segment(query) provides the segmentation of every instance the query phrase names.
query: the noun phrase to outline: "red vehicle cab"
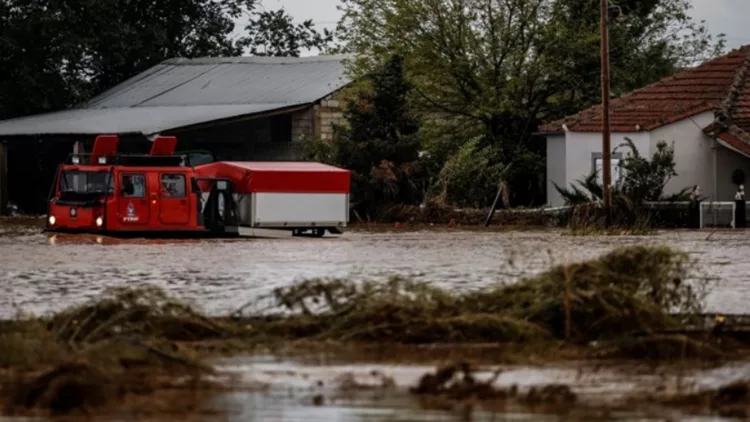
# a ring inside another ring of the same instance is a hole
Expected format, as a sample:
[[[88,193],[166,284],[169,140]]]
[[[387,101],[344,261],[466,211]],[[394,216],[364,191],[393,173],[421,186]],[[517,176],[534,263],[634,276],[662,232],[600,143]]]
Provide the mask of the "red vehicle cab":
[[[105,135],[97,137],[91,154],[72,154],[59,168],[50,193],[46,232],[82,232],[124,236],[201,236],[218,237],[239,235],[239,226],[291,231],[297,235],[321,236],[326,232],[341,234],[348,221],[350,176],[349,171],[317,163],[293,163],[216,162],[192,167],[189,156],[174,154],[177,141],[175,137],[156,137],[149,155],[125,155],[117,153],[118,136]]]
[[[150,155],[117,155],[118,138],[114,136],[98,136],[91,154],[72,154],[59,168],[51,191],[46,231],[57,232],[80,232],[131,235],[162,234],[177,235],[237,235],[238,227],[232,203],[231,184],[228,180],[199,178],[185,156],[172,155],[177,142],[175,137],[156,137]],[[208,201],[204,204],[198,182],[208,187],[209,195]],[[221,200],[229,206],[218,210]]]

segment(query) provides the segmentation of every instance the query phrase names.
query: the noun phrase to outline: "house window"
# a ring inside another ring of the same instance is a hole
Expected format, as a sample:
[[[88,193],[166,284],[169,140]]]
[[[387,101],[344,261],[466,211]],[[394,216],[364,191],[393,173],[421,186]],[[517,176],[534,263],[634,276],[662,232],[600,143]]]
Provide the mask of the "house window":
[[[610,159],[611,169],[611,182],[613,186],[619,183],[621,178],[621,171],[620,162],[622,158],[620,153],[616,154],[612,154]],[[601,153],[592,153],[592,167],[591,171],[595,171],[597,174],[597,182],[600,186],[603,185],[603,159]]]

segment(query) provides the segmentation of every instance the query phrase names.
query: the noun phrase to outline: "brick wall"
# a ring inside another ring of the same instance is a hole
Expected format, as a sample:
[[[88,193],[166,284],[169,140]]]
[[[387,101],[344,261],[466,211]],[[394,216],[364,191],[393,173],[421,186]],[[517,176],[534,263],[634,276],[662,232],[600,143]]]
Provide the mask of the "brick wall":
[[[322,100],[319,104],[315,106],[315,112],[316,118],[318,124],[315,131],[316,138],[326,141],[332,139],[333,135],[333,129],[334,125],[344,125],[346,122],[343,115],[344,102],[339,94],[335,93]]]

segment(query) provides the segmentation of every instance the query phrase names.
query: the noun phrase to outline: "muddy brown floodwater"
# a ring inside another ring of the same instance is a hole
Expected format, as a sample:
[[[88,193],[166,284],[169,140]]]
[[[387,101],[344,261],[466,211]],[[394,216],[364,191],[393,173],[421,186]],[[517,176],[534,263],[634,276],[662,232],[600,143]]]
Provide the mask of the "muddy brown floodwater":
[[[620,246],[637,244],[670,245],[690,252],[700,263],[704,272],[721,280],[710,292],[707,302],[708,311],[745,313],[750,293],[750,231],[670,232],[648,237],[573,237],[559,231],[505,232],[446,230],[379,232],[354,231],[337,238],[307,239],[302,238],[193,241],[120,240],[90,236],[50,236],[41,234],[38,227],[0,221],[0,318],[12,317],[19,310],[41,314],[56,311],[98,295],[105,287],[147,282],[159,285],[213,314],[229,313],[279,287],[304,279],[320,277],[348,277],[356,279],[384,279],[391,275],[409,276],[458,290],[473,289],[538,273],[555,264],[592,258]],[[332,361],[272,356],[249,356],[214,361],[218,370],[239,376],[244,387],[220,396],[211,406],[229,413],[221,421],[460,421],[466,416],[453,412],[423,409],[405,390],[434,367],[382,364],[362,360]],[[496,381],[498,386],[517,385],[521,388],[552,383],[567,383],[584,402],[612,402],[674,391],[677,387],[698,390],[750,377],[750,366],[741,363],[710,370],[694,369],[678,376],[655,373],[652,368],[598,368],[573,363],[559,366],[507,367]],[[617,411],[588,410],[577,407],[553,414],[531,413],[527,410],[509,408],[499,413],[475,412],[472,420],[513,421],[557,421],[662,420],[723,421],[732,419],[693,416],[644,404]],[[166,416],[143,420],[165,422],[174,420]],[[127,417],[107,421],[135,420]],[[1,422],[17,420],[0,417]],[[384,389],[384,376],[390,380]]]
[[[704,272],[719,279],[707,298],[707,311],[745,313],[750,295],[750,231],[693,232],[668,232],[655,236],[613,236],[605,237],[571,236],[559,231],[521,232],[455,231],[348,232],[343,236],[318,239],[295,238],[188,241],[121,240],[81,235],[51,236],[41,233],[38,227],[5,224],[0,225],[0,301],[0,318],[10,317],[18,310],[41,314],[60,309],[95,296],[108,286],[147,282],[162,286],[178,296],[192,301],[208,313],[217,314],[231,312],[279,287],[304,279],[320,277],[350,277],[356,279],[383,279],[391,275],[406,275],[458,290],[479,288],[498,281],[507,281],[542,271],[554,264],[591,258],[623,245],[644,244],[668,244],[688,251],[699,261]]]

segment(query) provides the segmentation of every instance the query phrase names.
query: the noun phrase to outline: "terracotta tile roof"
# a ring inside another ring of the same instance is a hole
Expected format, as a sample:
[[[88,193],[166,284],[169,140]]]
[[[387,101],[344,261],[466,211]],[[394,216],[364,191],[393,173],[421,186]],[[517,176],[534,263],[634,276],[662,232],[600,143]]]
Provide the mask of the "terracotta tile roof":
[[[750,158],[750,136],[747,131],[744,130],[733,124],[727,125],[719,123],[713,123],[704,129],[705,133],[715,138],[720,142],[742,154]]]
[[[708,111],[716,111],[730,118],[737,128],[750,132],[750,83],[745,83],[750,65],[750,45],[732,51],[725,55],[661,80],[655,83],[612,100],[610,104],[610,131],[629,132],[638,131],[636,126],[647,131]],[[585,132],[601,131],[601,106],[597,105],[572,116],[544,125],[541,130],[547,132],[562,132],[564,123],[570,131]]]

